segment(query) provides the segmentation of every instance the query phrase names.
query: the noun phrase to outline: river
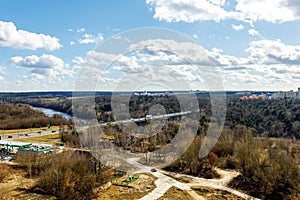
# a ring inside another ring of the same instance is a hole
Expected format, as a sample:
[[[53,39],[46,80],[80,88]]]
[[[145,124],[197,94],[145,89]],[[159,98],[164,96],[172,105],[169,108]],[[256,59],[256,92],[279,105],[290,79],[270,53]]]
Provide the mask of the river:
[[[38,110],[42,112],[46,115],[50,117],[51,117],[55,114],[58,114],[62,116],[67,119],[73,118],[72,117],[72,116],[66,113],[61,112],[53,110],[48,108],[36,107],[31,107],[34,109]]]

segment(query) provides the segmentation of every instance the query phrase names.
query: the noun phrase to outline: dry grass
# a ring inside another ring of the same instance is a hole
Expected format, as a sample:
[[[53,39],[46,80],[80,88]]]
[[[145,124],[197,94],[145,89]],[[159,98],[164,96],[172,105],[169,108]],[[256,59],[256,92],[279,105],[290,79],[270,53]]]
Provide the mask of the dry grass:
[[[139,179],[138,179],[132,183],[128,184],[129,187],[121,186],[117,186],[113,185],[107,189],[99,193],[97,200],[133,200],[138,199],[146,195],[150,192],[155,188],[154,182],[156,178],[150,174],[137,174],[139,175]],[[124,176],[120,178],[122,180],[128,178],[127,176]]]
[[[0,199],[11,199],[26,200],[30,199],[31,200],[37,200],[56,199],[53,197],[49,196],[45,196],[34,194],[27,192],[29,189],[33,187],[36,183],[36,179],[30,179],[26,177],[26,172],[22,169],[19,168],[15,166],[11,166],[4,164],[0,164],[0,168],[2,169],[6,169],[8,173],[6,177],[0,185]]]
[[[54,134],[50,134],[38,136],[32,137],[23,138],[19,139],[14,139],[14,141],[25,142],[35,143],[44,144],[54,144],[58,142],[60,142],[60,138],[58,133]]]
[[[221,200],[225,199],[236,200],[240,200],[244,199],[226,191],[215,189],[207,187],[192,187],[193,190],[199,195],[203,196],[205,199],[210,200]]]
[[[187,193],[187,192],[173,186],[173,187],[170,188],[163,196],[158,199],[159,200],[175,200],[173,199],[180,200],[194,200],[194,198]]]

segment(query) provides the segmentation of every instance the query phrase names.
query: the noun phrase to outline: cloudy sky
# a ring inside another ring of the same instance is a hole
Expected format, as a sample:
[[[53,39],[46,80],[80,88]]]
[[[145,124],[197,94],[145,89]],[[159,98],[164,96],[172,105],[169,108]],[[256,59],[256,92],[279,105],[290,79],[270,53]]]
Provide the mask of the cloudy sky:
[[[225,90],[296,90],[300,85],[300,5],[298,0],[163,0],[101,1],[95,0],[85,1],[75,0],[71,1],[47,0],[40,1],[36,0],[2,0],[0,8],[0,91],[50,91],[73,90],[79,74],[88,62],[97,60],[97,65],[106,64],[104,60],[116,56],[119,58],[109,72],[97,71],[93,73],[103,87],[98,87],[99,90],[114,90],[117,83],[121,83],[121,74],[127,73],[126,78],[133,78],[132,74],[143,73],[148,75],[155,71],[160,73],[162,79],[168,78],[164,70],[167,66],[170,70],[166,73],[173,77],[180,77],[191,83],[191,89],[203,89],[203,80],[194,73],[197,69],[181,61],[179,57],[165,52],[188,47],[187,52],[196,48],[191,43],[174,41],[167,37],[157,42],[169,48],[157,52],[149,51],[149,46],[154,45],[149,40],[141,41],[128,47],[142,46],[143,51],[124,55],[110,53],[94,52],[95,48],[113,38],[117,38],[116,35],[133,29],[147,27],[156,27],[170,29],[186,35],[194,43],[201,47],[220,75]],[[199,54],[191,56],[193,63],[197,61]],[[158,76],[151,81],[156,81]],[[152,65],[158,68],[154,70]]]

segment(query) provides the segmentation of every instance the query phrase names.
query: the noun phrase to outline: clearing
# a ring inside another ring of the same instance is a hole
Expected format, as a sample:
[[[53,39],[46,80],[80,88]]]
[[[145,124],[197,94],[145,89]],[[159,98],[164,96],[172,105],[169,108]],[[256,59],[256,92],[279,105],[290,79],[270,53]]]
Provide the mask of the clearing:
[[[117,186],[113,185],[107,189],[100,192],[99,193],[97,200],[117,200],[121,199],[123,200],[127,199],[134,200],[138,199],[144,196],[150,192],[155,188],[155,186],[154,182],[156,179],[153,175],[149,174],[136,174],[140,177],[139,178],[133,182],[128,184],[128,188],[127,186]],[[126,176],[124,176],[118,179],[122,180],[129,178]]]

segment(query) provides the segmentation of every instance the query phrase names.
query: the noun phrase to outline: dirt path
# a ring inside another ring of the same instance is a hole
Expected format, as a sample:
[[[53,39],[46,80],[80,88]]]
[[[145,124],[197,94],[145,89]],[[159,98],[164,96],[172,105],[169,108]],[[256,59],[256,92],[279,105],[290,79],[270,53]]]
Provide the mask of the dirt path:
[[[158,178],[155,182],[156,188],[151,192],[145,196],[140,199],[141,200],[153,200],[157,199],[161,197],[173,186],[174,186],[182,190],[187,192],[189,194],[195,199],[199,199],[200,200],[205,199],[199,195],[188,186],[185,184],[175,180],[168,176],[158,171],[154,172],[151,171],[151,167],[143,165],[137,162],[138,158],[131,158],[127,160],[127,162],[140,169],[139,172],[143,171],[144,172],[149,172],[156,177]]]
[[[137,162],[139,158],[131,158],[126,161],[139,169],[139,172],[143,171],[144,172],[149,172],[153,175],[157,177],[157,179],[155,182],[156,188],[151,192],[142,198],[140,200],[152,200],[157,199],[163,196],[165,192],[173,186],[174,186],[186,192],[191,195],[194,199],[199,200],[206,199],[199,195],[191,189],[191,187],[200,186],[210,187],[216,189],[223,190],[245,199],[252,200],[258,200],[258,199],[246,194],[230,188],[225,185],[233,178],[240,174],[233,171],[227,171],[219,169],[217,170],[223,178],[219,179],[205,179],[183,174],[178,174],[165,171],[161,170],[155,172],[151,172],[151,167],[143,165]],[[193,181],[190,183],[183,183],[176,180],[164,174],[168,174],[172,176],[181,177],[185,177],[190,179]]]

